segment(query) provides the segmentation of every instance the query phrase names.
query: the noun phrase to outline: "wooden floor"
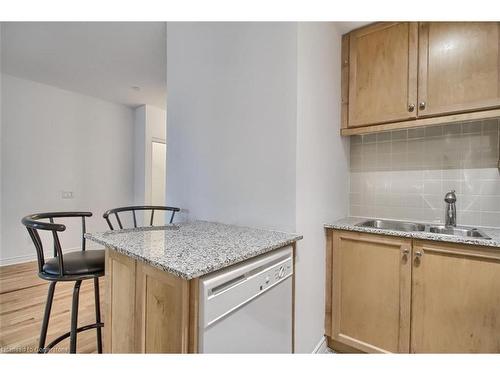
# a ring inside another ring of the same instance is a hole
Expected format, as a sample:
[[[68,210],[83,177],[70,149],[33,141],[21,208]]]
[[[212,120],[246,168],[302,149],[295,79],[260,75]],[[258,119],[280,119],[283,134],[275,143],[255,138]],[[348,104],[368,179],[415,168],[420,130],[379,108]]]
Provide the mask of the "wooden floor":
[[[36,261],[15,265],[0,267],[0,353],[11,352],[15,353],[36,352],[48,289],[49,282],[41,279],[37,275]],[[72,294],[74,282],[59,282],[56,286],[47,336],[47,343],[70,330],[70,315]],[[93,281],[86,280],[81,283],[79,306],[79,326],[95,323],[94,293]],[[92,329],[78,334],[77,339],[77,353],[95,353],[97,349],[96,340],[96,330]],[[52,349],[51,353],[67,353],[69,349],[69,338],[61,342]],[[101,316],[103,317],[103,306],[104,278],[100,278]]]

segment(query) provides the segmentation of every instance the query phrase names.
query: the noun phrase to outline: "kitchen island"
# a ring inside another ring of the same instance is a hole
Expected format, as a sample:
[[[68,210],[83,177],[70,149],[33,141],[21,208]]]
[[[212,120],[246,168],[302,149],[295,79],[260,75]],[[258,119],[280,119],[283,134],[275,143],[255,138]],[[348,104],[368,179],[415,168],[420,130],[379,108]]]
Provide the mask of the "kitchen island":
[[[106,250],[105,338],[103,351],[110,353],[198,353],[199,278],[252,258],[289,246],[295,247],[295,241],[302,239],[301,235],[202,221],[156,227],[147,227],[86,234],[86,238],[105,246]]]

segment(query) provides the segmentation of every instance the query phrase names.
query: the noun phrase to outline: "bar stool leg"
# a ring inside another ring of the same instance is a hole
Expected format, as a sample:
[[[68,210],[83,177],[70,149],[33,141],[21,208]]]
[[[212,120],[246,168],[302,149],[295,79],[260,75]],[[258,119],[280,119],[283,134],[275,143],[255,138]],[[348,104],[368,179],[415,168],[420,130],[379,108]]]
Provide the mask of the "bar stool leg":
[[[102,339],[100,323],[101,323],[100,306],[99,284],[99,279],[96,277],[94,280],[95,305],[96,322],[97,326],[96,331],[97,329],[97,347],[98,353],[102,353]]]
[[[76,353],[77,336],[78,314],[79,295],[80,287],[82,280],[77,280],[74,287],[73,294],[72,306],[71,317],[70,340],[70,353]]]
[[[47,300],[45,308],[44,316],[42,324],[40,337],[39,342],[38,353],[45,353],[45,345],[48,327],[50,316],[53,299],[56,283],[56,281],[52,281],[49,286]]]

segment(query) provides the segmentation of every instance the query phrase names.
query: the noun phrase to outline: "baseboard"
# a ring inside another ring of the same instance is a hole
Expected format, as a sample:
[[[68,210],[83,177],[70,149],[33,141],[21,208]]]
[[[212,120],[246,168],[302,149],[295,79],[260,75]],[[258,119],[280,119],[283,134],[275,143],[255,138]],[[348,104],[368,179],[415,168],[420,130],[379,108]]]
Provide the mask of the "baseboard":
[[[326,338],[327,337],[323,336],[316,346],[312,353],[313,354],[321,354],[325,353],[327,349],[327,345]]]
[[[28,255],[18,256],[1,259],[0,260],[0,266],[5,266],[23,263],[34,261],[37,259],[35,254],[32,254]],[[46,256],[49,257],[49,253],[47,253]]]
[[[366,353],[358,349],[352,347],[346,344],[336,341],[329,337],[327,337],[327,344],[328,350],[334,352],[334,353],[347,354],[359,354]]]

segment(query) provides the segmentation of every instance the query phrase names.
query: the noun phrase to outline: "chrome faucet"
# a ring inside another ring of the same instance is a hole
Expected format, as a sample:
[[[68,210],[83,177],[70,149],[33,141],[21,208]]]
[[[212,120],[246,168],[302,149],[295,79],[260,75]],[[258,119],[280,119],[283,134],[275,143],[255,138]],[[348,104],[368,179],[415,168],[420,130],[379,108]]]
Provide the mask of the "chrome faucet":
[[[456,227],[457,223],[456,222],[456,204],[455,206],[456,199],[455,190],[449,191],[451,192],[446,193],[444,200],[446,202],[445,219],[445,226],[448,227]]]

